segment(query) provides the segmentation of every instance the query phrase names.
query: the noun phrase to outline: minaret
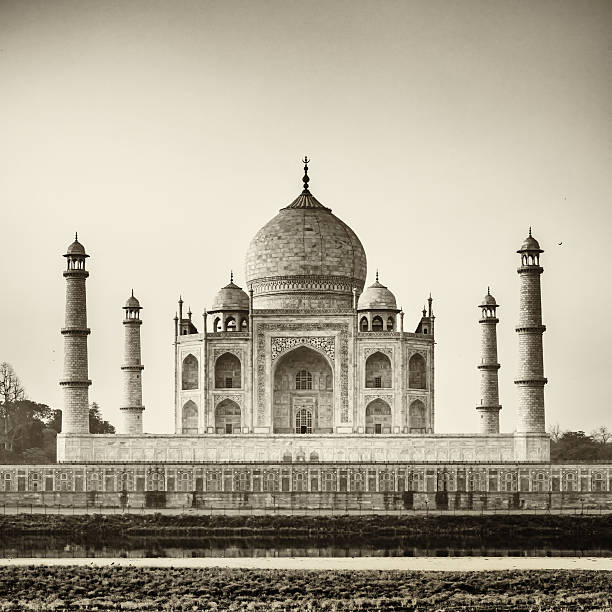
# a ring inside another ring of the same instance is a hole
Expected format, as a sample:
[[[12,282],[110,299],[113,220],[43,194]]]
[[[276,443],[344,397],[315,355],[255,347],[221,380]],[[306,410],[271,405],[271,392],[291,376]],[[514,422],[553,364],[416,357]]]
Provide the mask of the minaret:
[[[142,371],[144,367],[141,363],[141,351],[140,328],[142,324],[140,317],[141,306],[132,292],[124,307],[125,315],[123,322],[125,332],[124,355],[124,363],[121,368],[123,375],[123,398],[121,407],[122,419],[121,434],[142,434],[143,430],[142,421],[142,413],[144,409],[142,402]]]
[[[543,374],[543,354],[542,337],[545,327],[542,323],[540,279],[543,269],[539,264],[539,256],[543,251],[536,240],[532,237],[530,227],[529,234],[518,252],[521,256],[521,265],[518,269],[520,284],[520,307],[519,322],[516,328],[519,340],[519,372],[515,383],[519,391],[518,406],[517,433],[545,433],[544,386],[547,381]]]
[[[481,326],[481,362],[478,368],[481,373],[481,402],[477,409],[480,414],[479,434],[499,434],[499,411],[501,407],[499,403],[498,378],[499,363],[497,361],[497,341],[496,326],[499,321],[496,312],[498,306],[489,289],[480,306],[481,316],[479,322]]]
[[[63,389],[64,399],[62,414],[62,434],[89,434],[89,411],[88,388],[92,383],[88,378],[88,363],[87,340],[90,330],[87,326],[86,295],[86,280],[89,274],[85,267],[85,261],[88,256],[82,244],[77,241],[79,236],[75,235],[75,241],[69,246],[66,254],[67,266],[63,273],[66,281],[65,327],[60,331],[64,337],[64,378],[59,382]]]

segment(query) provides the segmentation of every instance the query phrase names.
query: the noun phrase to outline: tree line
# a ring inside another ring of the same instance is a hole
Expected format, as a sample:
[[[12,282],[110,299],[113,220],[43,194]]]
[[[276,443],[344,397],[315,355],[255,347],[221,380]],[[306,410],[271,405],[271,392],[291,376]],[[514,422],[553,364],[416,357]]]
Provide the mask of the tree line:
[[[56,461],[56,435],[61,432],[62,418],[61,410],[51,408],[47,405],[28,399],[21,381],[10,364],[3,361],[0,365],[0,464],[14,463],[52,463]],[[115,427],[103,418],[98,404],[94,402],[89,406],[89,420],[90,432],[96,434],[115,433]]]
[[[590,461],[597,460],[612,461],[612,433],[608,427],[604,425],[598,427],[588,435],[583,431],[563,431],[558,424],[553,424],[548,430],[551,440],[551,461],[570,460],[583,460]]]

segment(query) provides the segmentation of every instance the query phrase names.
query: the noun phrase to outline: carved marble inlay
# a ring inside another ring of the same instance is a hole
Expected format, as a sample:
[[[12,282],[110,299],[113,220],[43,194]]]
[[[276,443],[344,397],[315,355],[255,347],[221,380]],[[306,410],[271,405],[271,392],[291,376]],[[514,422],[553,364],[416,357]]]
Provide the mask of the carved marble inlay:
[[[387,356],[392,360],[393,358],[393,348],[364,348],[364,357],[366,358],[375,353],[379,352]]]
[[[214,394],[214,407],[218,406],[224,400],[228,399],[234,402],[240,406],[242,401],[242,395],[236,394]]]
[[[218,347],[213,349],[213,360],[215,361],[222,355],[226,353],[232,354],[238,358],[242,363],[243,357],[243,353],[241,349],[232,348],[228,347]]]
[[[298,346],[311,346],[325,353],[332,361],[335,360],[335,336],[318,336],[316,337],[272,337],[271,357],[272,361],[284,353]]]
[[[338,292],[352,293],[354,286],[360,290],[363,286],[363,280],[347,278],[342,276],[326,276],[314,275],[308,276],[300,275],[298,276],[283,276],[258,279],[251,282],[249,286],[252,288],[255,295],[267,294],[276,292],[297,291]]]
[[[266,371],[266,332],[304,332],[311,331],[318,332],[331,331],[338,332],[339,345],[340,377],[339,389],[340,393],[340,421],[348,424],[349,418],[348,383],[349,379],[348,356],[348,323],[325,323],[260,323],[257,327],[257,358],[256,362],[257,380],[257,424],[263,427],[265,419],[265,393]]]
[[[374,394],[372,395],[365,395],[365,401],[366,405],[370,403],[375,400],[379,399],[386,402],[389,406],[393,406],[394,395],[388,395]]]

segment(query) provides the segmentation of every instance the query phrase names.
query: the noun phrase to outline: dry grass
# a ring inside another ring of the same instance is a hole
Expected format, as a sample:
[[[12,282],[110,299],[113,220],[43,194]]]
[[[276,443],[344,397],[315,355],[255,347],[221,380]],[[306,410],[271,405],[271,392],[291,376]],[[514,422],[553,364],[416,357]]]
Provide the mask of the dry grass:
[[[349,571],[318,572],[314,571],[213,569],[49,567],[10,567],[0,569],[0,610],[251,610],[328,611],[363,610],[534,610],[611,610],[612,572],[578,571],[437,572]]]

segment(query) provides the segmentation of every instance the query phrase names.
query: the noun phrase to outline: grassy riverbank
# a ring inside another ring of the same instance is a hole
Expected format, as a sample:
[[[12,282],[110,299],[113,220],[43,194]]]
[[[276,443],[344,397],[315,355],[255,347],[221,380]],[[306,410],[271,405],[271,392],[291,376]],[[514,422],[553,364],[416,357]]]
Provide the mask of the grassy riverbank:
[[[604,610],[612,607],[612,572],[574,571],[447,572],[337,571],[263,570],[107,567],[103,568],[75,567],[15,568],[0,568],[0,610],[99,610],[118,609],[149,610],[298,610],[302,611],[387,610],[535,610]]]

